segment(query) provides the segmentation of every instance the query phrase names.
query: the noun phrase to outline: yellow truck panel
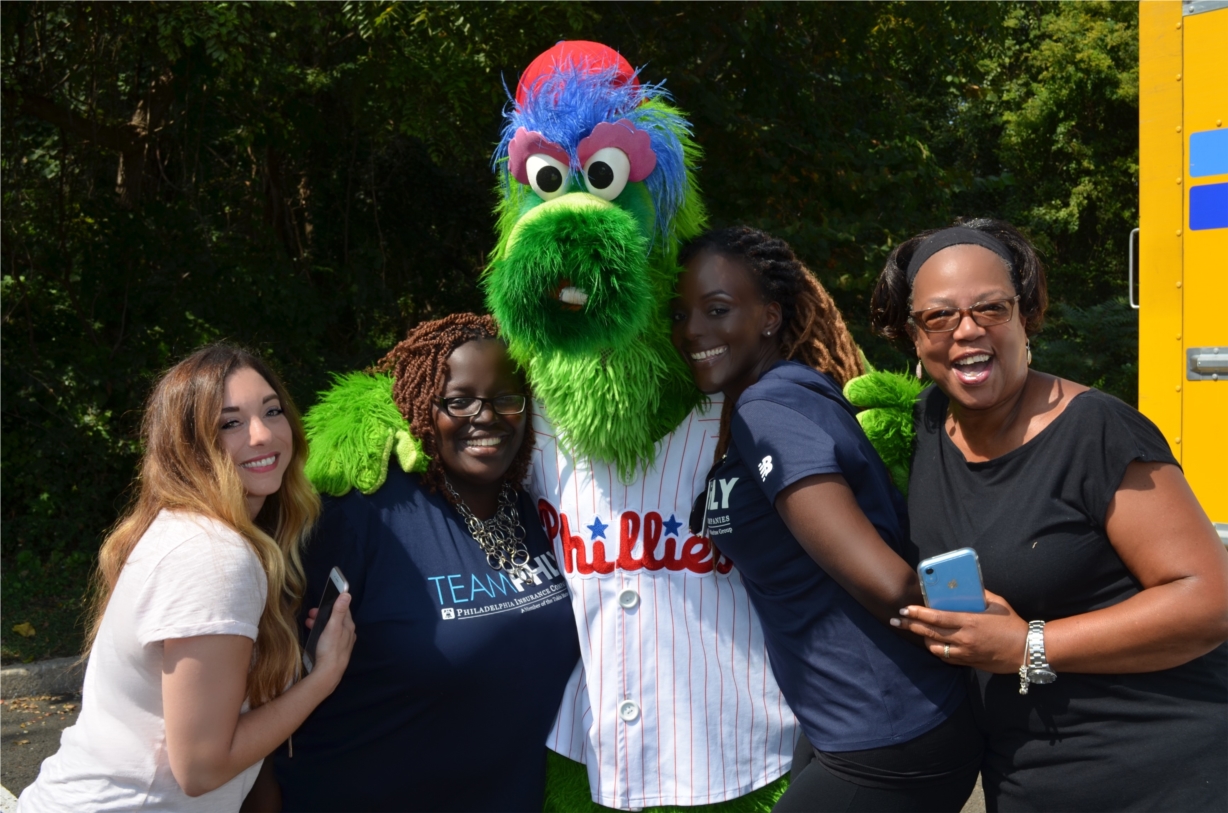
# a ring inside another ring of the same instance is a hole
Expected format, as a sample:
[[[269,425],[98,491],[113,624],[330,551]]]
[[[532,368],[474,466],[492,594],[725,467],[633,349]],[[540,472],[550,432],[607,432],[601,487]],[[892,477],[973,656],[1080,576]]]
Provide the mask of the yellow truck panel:
[[[1138,104],[1138,149],[1140,156],[1140,232],[1138,238],[1138,407],[1161,428],[1201,504],[1228,545],[1228,127],[1228,62],[1228,0],[1143,1],[1140,7],[1140,82]]]
[[[1186,197],[1183,257],[1185,269],[1184,302],[1184,343],[1187,359],[1182,401],[1183,467],[1203,507],[1216,523],[1228,523],[1228,363],[1223,374],[1213,372],[1220,362],[1197,364],[1209,371],[1205,376],[1191,368],[1197,361],[1222,354],[1228,362],[1228,212],[1203,211],[1208,208],[1228,210],[1228,66],[1224,49],[1228,48],[1228,8],[1188,15],[1184,18],[1183,69],[1183,129],[1189,146],[1184,168]]]
[[[1140,6],[1140,223],[1139,242],[1140,368],[1140,409],[1161,427],[1201,503],[1228,545],[1228,126],[1228,61],[1228,1],[1189,0],[1185,2],[1143,2]]]

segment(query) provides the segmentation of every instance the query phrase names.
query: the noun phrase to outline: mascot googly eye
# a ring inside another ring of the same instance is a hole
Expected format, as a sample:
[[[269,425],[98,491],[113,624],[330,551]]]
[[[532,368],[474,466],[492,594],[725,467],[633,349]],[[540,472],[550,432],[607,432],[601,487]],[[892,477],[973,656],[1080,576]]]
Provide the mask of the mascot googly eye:
[[[588,190],[593,194],[607,201],[614,201],[626,187],[630,173],[630,161],[623,151],[615,147],[606,147],[597,151],[584,165],[584,174]]]
[[[525,172],[527,179],[533,190],[543,201],[551,200],[566,192],[570,176],[570,168],[564,163],[549,155],[539,153],[531,156],[525,161]]]

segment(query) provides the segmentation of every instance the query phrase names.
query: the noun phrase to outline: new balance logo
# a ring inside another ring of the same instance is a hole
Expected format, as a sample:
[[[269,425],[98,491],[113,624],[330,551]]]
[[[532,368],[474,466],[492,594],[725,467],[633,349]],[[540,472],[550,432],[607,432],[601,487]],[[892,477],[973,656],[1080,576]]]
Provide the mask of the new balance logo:
[[[772,459],[770,455],[763,458],[758,467],[758,470],[762,480],[765,482],[768,475],[773,469]]]

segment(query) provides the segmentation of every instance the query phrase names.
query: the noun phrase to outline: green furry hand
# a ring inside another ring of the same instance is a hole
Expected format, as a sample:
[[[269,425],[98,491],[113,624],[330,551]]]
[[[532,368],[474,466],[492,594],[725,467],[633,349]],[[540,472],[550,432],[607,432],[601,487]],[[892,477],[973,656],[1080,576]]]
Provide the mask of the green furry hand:
[[[886,465],[894,483],[906,497],[908,490],[908,480],[915,436],[914,419],[914,406],[923,386],[922,382],[906,375],[874,370],[851,380],[845,385],[844,395],[854,406],[860,408],[857,418],[868,438]]]
[[[310,449],[305,472],[310,481],[322,493],[340,497],[355,487],[365,494],[373,493],[385,482],[392,455],[405,472],[425,472],[429,460],[392,398],[392,377],[385,375],[351,373],[334,377],[334,387],[321,394],[321,399],[303,418]]]

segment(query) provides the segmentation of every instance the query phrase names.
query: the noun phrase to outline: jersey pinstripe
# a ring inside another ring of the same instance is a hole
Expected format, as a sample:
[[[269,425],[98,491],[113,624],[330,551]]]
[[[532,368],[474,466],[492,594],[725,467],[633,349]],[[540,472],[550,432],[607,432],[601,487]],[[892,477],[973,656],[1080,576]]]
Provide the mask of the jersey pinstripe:
[[[531,477],[541,516],[570,589],[583,657],[568,685],[548,747],[586,765],[595,801],[624,810],[663,805],[693,806],[735,798],[770,783],[790,769],[797,723],[780,693],[767,661],[762,631],[737,571],[704,539],[686,530],[692,499],[703,490],[715,448],[721,405],[719,395],[708,408],[696,408],[673,432],[658,443],[655,466],[630,484],[621,482],[611,464],[572,457],[561,448],[557,432],[537,409],[533,425],[536,443]]]

